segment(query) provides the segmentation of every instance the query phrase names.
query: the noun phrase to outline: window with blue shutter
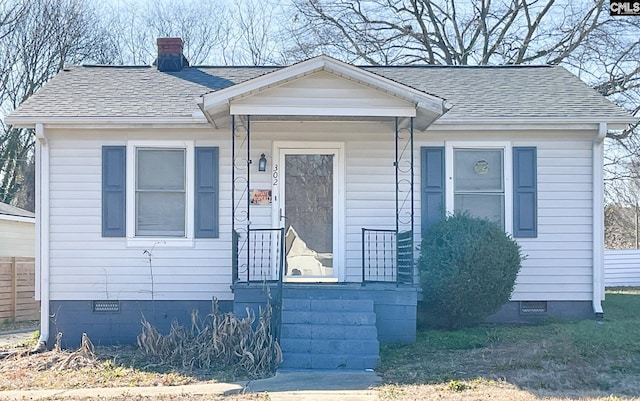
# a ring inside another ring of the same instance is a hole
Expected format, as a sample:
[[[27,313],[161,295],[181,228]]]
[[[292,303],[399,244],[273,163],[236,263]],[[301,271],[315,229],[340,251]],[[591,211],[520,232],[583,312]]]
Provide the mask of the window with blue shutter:
[[[537,156],[535,147],[513,147],[513,236],[521,238],[537,238]]]
[[[431,225],[440,221],[444,218],[445,214],[445,147],[423,147],[421,150],[421,213],[422,213],[421,224],[422,233],[425,233]]]
[[[102,237],[124,237],[126,232],[126,195],[126,146],[104,146],[102,149]]]
[[[195,147],[195,231],[194,236],[197,238],[217,238],[219,234],[218,223],[219,219],[218,208],[219,197],[218,192],[218,178],[219,174],[218,167],[218,157],[219,153],[217,147]]]

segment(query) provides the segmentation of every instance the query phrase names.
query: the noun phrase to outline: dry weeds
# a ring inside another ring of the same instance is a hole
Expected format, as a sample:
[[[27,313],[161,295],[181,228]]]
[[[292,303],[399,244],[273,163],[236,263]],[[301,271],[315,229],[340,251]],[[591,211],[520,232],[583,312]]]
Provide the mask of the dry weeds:
[[[188,370],[224,370],[252,378],[257,378],[272,374],[283,359],[281,350],[273,335],[271,326],[272,310],[270,303],[261,309],[256,321],[256,315],[247,308],[247,317],[241,319],[232,313],[218,313],[217,305],[214,301],[214,311],[204,319],[200,318],[197,311],[191,313],[191,328],[186,328],[174,322],[167,335],[163,335],[144,318],[142,322],[143,329],[137,340],[139,348],[150,358],[160,364]]]
[[[93,347],[88,338],[83,338],[83,344],[77,351],[53,350],[35,354],[30,352],[31,344],[18,344],[18,348],[5,349],[0,360],[0,390],[56,389],[71,388],[113,387],[177,385],[189,384],[203,378],[178,372],[157,372],[136,368],[136,358],[140,358],[139,352],[133,347]]]

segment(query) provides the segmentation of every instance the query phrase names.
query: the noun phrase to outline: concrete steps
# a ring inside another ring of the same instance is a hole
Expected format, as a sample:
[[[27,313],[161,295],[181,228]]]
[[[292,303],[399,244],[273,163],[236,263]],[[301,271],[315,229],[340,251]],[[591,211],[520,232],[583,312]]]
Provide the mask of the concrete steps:
[[[283,361],[282,368],[297,369],[345,369],[358,370],[375,368],[379,361],[379,343],[377,338],[376,319],[373,299],[350,299],[328,298],[326,294],[315,295],[297,291],[289,293],[285,290],[283,299],[282,324],[280,343],[283,353]]]

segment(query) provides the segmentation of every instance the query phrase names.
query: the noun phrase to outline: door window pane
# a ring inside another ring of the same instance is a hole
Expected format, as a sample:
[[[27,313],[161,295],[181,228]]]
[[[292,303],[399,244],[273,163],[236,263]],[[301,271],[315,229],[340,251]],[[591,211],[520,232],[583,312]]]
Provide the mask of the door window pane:
[[[285,157],[285,226],[287,228],[286,245],[287,276],[333,276],[333,171],[334,155],[309,154],[297,155],[288,153]]]
[[[136,236],[162,236],[185,237],[186,209],[186,189],[185,182],[186,168],[185,161],[186,157],[184,149],[136,149],[136,227],[135,232]]]

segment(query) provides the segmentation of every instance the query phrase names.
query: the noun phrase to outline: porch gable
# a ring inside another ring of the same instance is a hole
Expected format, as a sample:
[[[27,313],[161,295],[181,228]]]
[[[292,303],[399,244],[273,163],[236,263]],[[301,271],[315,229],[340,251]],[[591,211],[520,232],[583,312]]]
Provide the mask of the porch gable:
[[[236,115],[277,115],[300,116],[343,116],[366,117],[416,117],[416,106],[411,102],[403,98],[339,76],[327,71],[319,71],[259,92],[241,96],[231,100],[230,113]]]
[[[282,68],[235,85],[203,95],[200,104],[203,111],[214,124],[230,115],[279,116],[344,117],[358,119],[376,117],[414,117],[417,130],[424,130],[447,111],[451,107],[444,99],[410,87],[358,67],[344,63],[327,56],[319,56],[294,65]]]

